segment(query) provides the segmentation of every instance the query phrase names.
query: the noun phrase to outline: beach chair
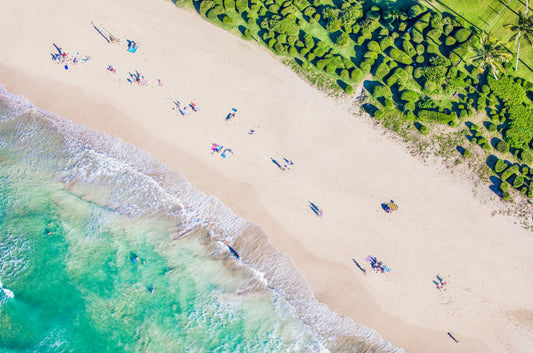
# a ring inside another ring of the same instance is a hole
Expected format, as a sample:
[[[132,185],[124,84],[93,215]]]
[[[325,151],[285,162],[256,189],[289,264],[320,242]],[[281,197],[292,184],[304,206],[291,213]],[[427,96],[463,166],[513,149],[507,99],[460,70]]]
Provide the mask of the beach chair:
[[[225,149],[221,155],[222,158],[226,158],[228,155],[232,153],[232,150],[230,149]]]

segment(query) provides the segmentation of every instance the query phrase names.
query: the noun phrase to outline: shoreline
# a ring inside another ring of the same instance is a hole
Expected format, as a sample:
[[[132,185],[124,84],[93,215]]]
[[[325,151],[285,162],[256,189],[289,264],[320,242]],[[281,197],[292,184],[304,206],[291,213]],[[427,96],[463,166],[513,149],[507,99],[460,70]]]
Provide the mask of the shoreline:
[[[477,285],[494,280],[488,271],[482,271],[478,283],[470,271],[463,275],[454,257],[472,256],[472,266],[479,271],[487,253],[498,257],[500,249],[484,247],[485,254],[468,253],[468,248],[484,241],[480,234],[489,233],[490,245],[500,244],[498,237],[510,222],[501,217],[484,226],[496,225],[495,230],[475,229],[491,219],[470,196],[468,185],[461,185],[459,192],[453,188],[458,183],[448,176],[431,171],[412,159],[398,144],[385,141],[361,121],[357,121],[331,100],[312,90],[279,62],[200,18],[176,8],[170,16],[185,21],[184,28],[193,24],[199,33],[206,29],[219,40],[230,41],[231,50],[224,53],[220,65],[225,69],[219,80],[241,80],[246,87],[233,92],[223,92],[224,86],[205,75],[198,71],[182,69],[171,75],[172,58],[149,57],[141,51],[139,57],[124,57],[126,51],[104,45],[84,22],[73,32],[92,40],[84,44],[94,61],[73,68],[69,76],[43,54],[33,60],[25,57],[25,46],[11,55],[7,48],[0,49],[0,63],[9,63],[0,68],[1,81],[9,92],[25,96],[39,107],[63,117],[120,138],[150,152],[153,157],[180,173],[203,192],[215,195],[240,216],[262,226],[275,247],[291,257],[319,300],[338,313],[377,330],[385,340],[408,351],[457,352],[502,351],[503,345],[494,347],[489,333],[477,334],[490,349],[474,339],[466,339],[484,327],[467,328],[485,309],[484,300],[497,303],[506,298],[504,293],[479,298],[481,289],[472,294],[475,310],[466,313],[472,320],[458,318],[443,306],[433,303],[436,293],[424,283],[419,284],[410,271],[413,267],[438,264],[453,274],[451,282],[461,285],[449,296],[459,303],[455,309],[467,309],[461,295],[470,279]],[[105,63],[96,53],[105,54],[126,66],[132,64],[127,60],[140,59],[155,72],[157,67],[168,68],[169,77],[184,81],[169,88],[175,80],[163,78],[166,87],[132,87],[123,81],[113,81],[105,70]],[[445,186],[438,196],[452,194],[451,203],[463,202],[474,209],[463,216],[460,210],[443,210],[440,216],[461,223],[448,229],[466,234],[473,231],[474,239],[465,245],[448,245],[461,240],[458,236],[439,242],[439,236],[446,236],[448,224],[417,202],[424,198],[436,210],[439,198],[431,195],[442,182]],[[351,263],[351,256],[362,260],[370,251],[392,263],[393,271],[391,277],[359,277],[360,273]],[[247,85],[249,81],[260,79],[263,67],[246,65],[254,75],[239,72],[239,62],[225,56],[239,49],[246,58],[259,56],[266,69],[276,73],[273,79]],[[171,111],[171,103],[175,90],[192,100],[200,99],[201,110],[183,118]],[[526,264],[507,281],[523,281],[520,288],[526,293],[533,285],[521,276],[532,267],[523,254],[532,246],[530,238],[521,252],[511,247]],[[225,160],[215,157],[208,150],[214,136],[231,144],[236,154]],[[290,174],[277,171],[269,159],[290,153],[296,164]],[[386,197],[392,197],[400,203],[402,212],[387,219],[378,206]],[[306,206],[307,199],[314,200],[327,210],[324,219],[313,218]],[[233,104],[239,104],[239,114],[229,129],[223,117]],[[462,341],[457,345],[446,336],[445,321],[456,319],[455,327],[448,328]],[[431,320],[428,314],[414,312],[421,297],[430,314],[441,314],[443,318]],[[295,92],[297,103],[275,102],[289,93],[285,86],[303,91]],[[133,3],[130,15],[135,16],[148,12],[148,5]],[[389,232],[396,232],[414,244],[415,251],[391,236]],[[434,244],[417,244],[417,238],[435,232]],[[140,45],[165,40],[148,31]],[[341,148],[336,144],[356,131],[361,134],[352,137],[357,140]],[[510,241],[526,240],[524,231],[514,228]],[[207,45],[190,43],[188,52],[201,54]],[[391,173],[394,182],[409,190],[398,191],[398,185],[390,185],[382,173]],[[158,11],[169,10],[172,4],[162,2],[152,4]],[[419,191],[413,180],[425,180],[417,174],[431,178]],[[508,306],[523,304],[525,313],[533,308],[520,298]],[[305,116],[312,126],[303,126],[292,115]],[[454,256],[443,256],[431,246],[442,246]],[[257,124],[261,122],[256,136],[247,136],[246,131]],[[46,43],[36,44],[33,49],[51,46],[54,39],[48,38]],[[421,257],[415,261],[403,259],[400,252]],[[434,268],[417,272],[416,277],[426,277]],[[300,105],[310,99],[316,100],[311,109]],[[410,285],[423,294],[412,299]],[[263,87],[265,82],[282,91],[277,93]],[[324,185],[324,180],[336,180],[337,187]],[[504,271],[496,272],[496,280],[503,280]],[[383,158],[390,163],[368,165]],[[322,114],[326,114],[331,124],[323,124]],[[128,25],[123,18],[113,26]],[[163,22],[166,30],[176,24]],[[203,92],[209,83],[217,87]],[[255,96],[265,94],[269,97],[262,100]],[[497,326],[487,330],[496,335]],[[363,159],[361,166],[351,159]],[[346,292],[358,294],[346,299]],[[369,145],[378,151],[363,150]],[[389,292],[398,290],[401,298]],[[350,220],[354,213],[359,215],[356,220]],[[365,219],[371,224],[358,224]],[[368,209],[373,201],[375,209]],[[525,348],[531,338],[523,342]]]
[[[438,350],[450,342],[438,332],[427,328],[417,327],[387,313],[375,302],[370,294],[360,282],[344,283],[344,290],[354,293],[359,304],[348,309],[352,314],[341,314],[347,310],[345,305],[337,306],[343,294],[339,292],[333,294],[329,289],[329,281],[322,283],[335,272],[334,286],[339,277],[358,275],[358,270],[354,271],[348,266],[342,266],[318,257],[306,250],[299,240],[292,238],[273,217],[261,216],[260,229],[269,229],[277,237],[268,237],[268,243],[278,249],[291,249],[281,253],[288,255],[309,286],[318,301],[327,305],[329,309],[341,316],[348,316],[354,321],[375,330],[386,341],[409,352],[449,352],[448,348]],[[164,149],[172,147],[175,151],[176,147],[158,140],[152,136],[137,136],[133,133],[116,132],[121,128],[128,127],[119,122],[126,117],[112,107],[101,102],[91,101],[92,104],[85,105],[89,112],[100,114],[107,119],[98,120],[88,119],[73,113],[71,121],[122,139],[127,138],[133,141],[124,140],[125,142],[142,148],[150,153],[152,157],[181,174],[189,181],[198,180],[194,187],[208,194],[216,195],[221,200],[230,199],[233,194],[244,191],[248,196],[256,194],[252,184],[236,183],[213,169],[201,163],[188,153],[181,150],[165,162],[168,156]],[[61,83],[39,79],[43,87],[53,86],[69,98],[68,103],[62,102],[54,103],[45,98],[42,102],[47,108],[24,96],[37,107],[64,119],[62,115],[54,112],[64,110],[67,115],[82,101],[76,101],[76,96],[81,93],[78,88],[67,86]],[[258,214],[267,214],[266,209],[253,197],[249,197],[248,203],[242,207],[232,208],[233,212],[247,220]],[[8,79],[4,82],[35,82],[34,78],[24,72],[6,68],[0,63],[0,76]],[[482,343],[464,336],[461,341],[462,347],[456,352],[489,351]],[[223,192],[217,188],[213,188],[212,180],[199,177],[207,172],[225,185],[236,184]],[[191,179],[179,170],[185,168],[193,172]],[[406,346],[400,346],[392,342],[405,342],[406,336],[408,340]],[[38,88],[34,93],[36,98],[44,91]],[[33,84],[31,89],[22,87],[28,93],[36,88]],[[388,323],[378,330],[373,325],[382,326],[383,321]],[[310,263],[318,264],[321,266],[305,267]],[[213,189],[213,193],[207,193],[205,189]],[[241,216],[249,213],[250,218]],[[303,272],[299,264],[304,264]],[[15,84],[15,90],[21,89]],[[10,93],[19,94],[9,90]],[[420,336],[425,337],[421,341]]]

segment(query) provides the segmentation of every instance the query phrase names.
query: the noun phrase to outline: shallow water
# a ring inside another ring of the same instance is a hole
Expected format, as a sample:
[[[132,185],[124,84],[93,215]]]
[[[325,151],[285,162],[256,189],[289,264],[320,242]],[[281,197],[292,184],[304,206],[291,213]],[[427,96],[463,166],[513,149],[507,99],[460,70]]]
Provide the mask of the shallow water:
[[[0,281],[15,294],[11,299],[0,291],[0,352],[327,352],[396,351],[374,331],[338,316],[314,299],[307,286],[288,258],[280,254],[267,243],[261,228],[236,216],[216,198],[201,193],[179,175],[155,161],[145,152],[123,142],[40,111],[22,98],[3,93],[0,104]],[[241,257],[238,261],[228,249],[227,243],[236,249]]]

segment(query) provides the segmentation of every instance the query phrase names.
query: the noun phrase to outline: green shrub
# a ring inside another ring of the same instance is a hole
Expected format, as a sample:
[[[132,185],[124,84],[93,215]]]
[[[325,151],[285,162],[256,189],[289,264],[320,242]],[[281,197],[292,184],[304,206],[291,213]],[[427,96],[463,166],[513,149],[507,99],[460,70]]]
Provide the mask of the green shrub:
[[[345,93],[349,95],[351,95],[352,94],[354,90],[352,86],[350,85],[346,85],[345,89]]]
[[[268,39],[272,38],[274,34],[272,33],[274,32],[264,32],[262,35],[263,40],[268,43]]]
[[[236,11],[240,13],[245,12],[248,7],[248,0],[236,0],[235,3]],[[256,12],[258,11],[253,11]]]
[[[409,9],[409,16],[410,18],[414,18],[423,13],[426,9],[423,5],[419,4],[416,4]]]
[[[519,168],[518,165],[512,165],[503,172],[501,176],[501,179],[504,181],[508,179],[513,175],[517,173]]]
[[[216,5],[208,11],[206,15],[207,19],[211,21],[212,22],[218,22],[218,16],[224,12],[224,10],[222,6]]]
[[[290,48],[289,46],[288,52],[290,55],[294,57],[295,55],[296,57],[298,53],[296,48],[291,46]]]
[[[442,31],[437,29],[431,29],[427,34],[427,38],[434,41],[437,45],[441,43],[440,40],[441,34],[442,36]]]
[[[342,69],[340,75],[340,77],[344,80],[348,80],[350,78],[349,75],[349,71],[345,69]]]
[[[486,129],[491,132],[497,131],[496,130],[496,125],[491,122],[486,122]]]
[[[412,61],[411,57],[404,52],[396,48],[394,48],[390,51],[389,55],[392,59],[398,61],[396,62],[402,63],[406,65],[411,65]]]
[[[472,144],[477,144],[477,139],[476,138],[472,138],[471,141]]]
[[[527,166],[523,166],[520,170],[520,171],[522,174],[527,176],[529,173],[529,168]]]
[[[276,42],[273,47],[273,48],[277,53],[281,54],[285,53],[285,48],[282,43]]]
[[[280,9],[280,6],[276,4],[272,4],[268,6],[267,5],[268,10],[273,13],[278,13]]]
[[[223,4],[224,8],[226,11],[231,10],[235,10],[235,0],[223,0]]]
[[[425,63],[424,62],[425,59],[423,55],[417,55],[415,58],[415,62],[419,64]]]
[[[519,158],[527,164],[529,164],[533,163],[533,151],[530,150],[530,149],[526,149],[522,151]]]
[[[283,44],[287,42],[287,35],[285,34],[278,34],[276,37],[276,39],[278,42]]]
[[[351,80],[358,82],[360,80],[361,80],[364,74],[363,73],[359,68],[353,68],[353,69],[350,74],[350,75]]]
[[[385,113],[381,110],[380,111],[379,109],[374,112],[374,118],[377,120],[382,120],[384,117]]]
[[[479,97],[477,103],[477,110],[480,111],[484,109],[485,109],[486,105],[486,99],[483,97]],[[495,130],[492,131],[496,131],[496,127],[495,126]]]
[[[310,6],[311,7],[307,7],[303,12],[304,16],[306,16],[310,18],[311,17],[316,13],[316,9],[315,8]]]
[[[363,57],[366,58],[364,59],[369,58],[373,60],[376,60],[378,58],[378,54],[375,52],[371,51],[367,51],[367,53],[366,51]]]
[[[199,7],[199,11],[200,15],[205,16],[209,10],[216,6],[215,2],[213,1],[206,0],[201,2]]]
[[[364,74],[369,73],[371,69],[371,66],[366,60],[360,64],[359,68],[363,73]]]
[[[471,157],[471,153],[468,149],[464,149],[463,154],[464,157],[467,158]]]
[[[414,102],[418,100],[419,98],[418,94],[415,92],[410,90],[406,90],[402,92],[401,97],[402,100],[410,102]]]
[[[389,36],[383,38],[379,44],[381,50],[384,50],[389,47],[393,46],[394,42],[393,38]]]
[[[298,11],[295,6],[290,5],[290,6],[283,8],[280,12],[281,15],[286,17],[286,18],[294,20],[296,19],[295,12]]]
[[[509,192],[506,191],[502,193],[502,197],[505,201],[509,201],[510,200],[510,196]]]
[[[443,33],[448,36],[449,36],[449,35],[453,30],[454,29],[453,25],[449,24],[448,24],[446,25],[445,25],[443,29]]]
[[[392,96],[392,92],[390,88],[391,87],[385,86],[375,86],[373,92],[374,97],[378,98],[381,97],[391,98]]]
[[[429,23],[422,18],[418,19],[413,26],[413,30],[415,29],[419,31],[419,32],[423,32],[426,27],[428,27]]]
[[[441,13],[437,12],[433,12],[431,16],[430,23],[431,28],[442,29],[443,24],[442,20],[442,16]]]
[[[417,54],[415,49],[410,41],[406,40],[404,40],[402,44],[402,48],[404,52],[408,55],[412,57],[416,55]]]
[[[321,59],[317,61],[316,66],[318,70],[325,70],[325,69],[329,62],[329,60],[325,59]]]
[[[372,52],[379,53],[377,54],[381,53],[381,49],[379,44],[375,41],[369,41],[367,45],[367,49]]]
[[[519,189],[524,183],[524,177],[520,175],[519,175],[517,176],[516,176],[513,182],[513,187],[517,189]]]
[[[412,31],[412,41],[416,43],[421,43],[424,41],[424,37],[421,31],[415,28],[413,28]]]
[[[439,51],[437,46],[433,44],[428,44],[426,50],[427,53],[434,54],[439,54]]]
[[[491,149],[491,148],[490,144],[489,144],[485,142],[486,143],[481,144],[482,149],[486,151],[490,151]]]
[[[407,28],[407,24],[405,22],[401,22],[398,26],[398,30],[402,32],[406,32],[405,31]]]
[[[467,41],[471,34],[471,31],[465,28],[461,28],[455,33],[454,37],[458,43],[462,43],[466,41]]]
[[[415,110],[415,103],[413,102],[408,102],[404,104],[404,110],[412,112]]]
[[[423,91],[427,94],[431,94],[436,92],[436,90],[440,88],[440,85],[436,84],[435,82],[430,80],[426,80],[424,84],[424,86]]]
[[[500,190],[504,191],[508,191],[509,189],[509,184],[506,182],[502,181],[500,185]]]
[[[375,75],[378,79],[383,79],[390,71],[389,67],[384,63],[381,63],[376,70]]]
[[[336,38],[334,45],[341,47],[345,46],[349,43],[350,39],[349,35],[347,33],[343,32]]]
[[[456,44],[456,39],[454,37],[450,36],[446,37],[445,41],[445,45],[448,46],[452,46]]]
[[[418,111],[418,118],[422,121],[432,121],[437,122],[443,124],[447,124],[451,121],[454,120],[454,117],[448,114],[431,110],[423,110],[425,109]]]
[[[428,134],[429,130],[427,126],[425,125],[420,124],[419,126],[419,130],[421,134],[426,135]]]

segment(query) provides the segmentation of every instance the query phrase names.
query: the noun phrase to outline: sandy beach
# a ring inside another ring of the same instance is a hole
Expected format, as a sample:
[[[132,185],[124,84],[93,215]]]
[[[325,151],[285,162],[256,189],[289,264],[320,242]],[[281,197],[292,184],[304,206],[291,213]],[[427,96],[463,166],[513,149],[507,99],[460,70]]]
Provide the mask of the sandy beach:
[[[130,0],[77,2],[57,0],[51,2],[7,0],[0,15],[0,82],[8,91],[28,98],[36,105],[65,118],[106,133],[149,151],[154,157],[185,176],[197,188],[220,199],[238,215],[263,227],[275,247],[290,256],[318,299],[339,314],[377,330],[385,340],[410,352],[528,352],[533,345],[533,256],[532,232],[521,227],[514,218],[492,215],[503,203],[487,186],[473,197],[473,183],[434,163],[423,163],[409,154],[406,146],[389,138],[366,117],[354,115],[349,104],[339,103],[312,88],[265,50],[204,21],[199,15],[176,8],[171,2]],[[53,42],[71,55],[90,56],[89,60],[66,68],[52,60]],[[375,273],[365,259],[369,255],[375,256],[392,270],[387,274]],[[175,108],[174,101],[197,104],[201,110],[181,115]],[[117,44],[107,43],[90,22],[113,33],[121,42]],[[233,151],[226,159],[211,151],[212,142],[220,144]],[[392,199],[400,206],[398,211],[388,215],[380,205]],[[127,80],[137,70],[149,82],[142,86]],[[140,45],[136,53],[126,52],[128,38]],[[271,160],[284,164],[284,158],[295,163],[283,171]],[[311,201],[325,211],[320,218],[309,207]],[[447,283],[441,290],[432,282],[439,275]],[[366,275],[352,262],[352,258],[368,270]],[[238,109],[234,118],[225,120],[232,108]],[[456,344],[448,335],[448,331],[460,342]],[[105,70],[110,64],[117,73]]]

